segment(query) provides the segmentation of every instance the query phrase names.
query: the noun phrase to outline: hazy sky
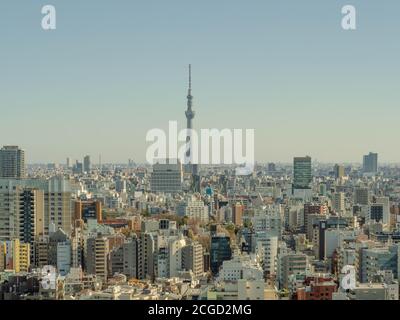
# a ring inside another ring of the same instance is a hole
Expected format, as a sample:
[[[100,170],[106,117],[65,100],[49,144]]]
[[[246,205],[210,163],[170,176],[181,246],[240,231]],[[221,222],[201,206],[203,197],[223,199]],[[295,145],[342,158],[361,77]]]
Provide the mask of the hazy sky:
[[[363,155],[370,151],[379,152],[380,160],[400,162],[399,140],[400,98],[400,0],[348,0],[344,1],[298,0],[169,0],[147,1],[125,0],[0,0],[0,145],[15,144],[27,150],[27,162],[64,162],[67,156],[80,159],[88,153],[96,160],[101,152],[103,162],[135,160],[144,162],[147,145],[145,137],[148,130],[155,127],[166,128],[169,120],[178,120],[184,127],[187,89],[187,64],[193,64],[194,128],[255,128],[256,160],[290,162],[293,156],[307,154],[320,161],[339,162],[361,161]],[[41,27],[41,7],[47,4],[55,5],[57,12],[57,30],[44,32]],[[357,31],[344,31],[341,27],[341,7],[348,3],[357,8]]]

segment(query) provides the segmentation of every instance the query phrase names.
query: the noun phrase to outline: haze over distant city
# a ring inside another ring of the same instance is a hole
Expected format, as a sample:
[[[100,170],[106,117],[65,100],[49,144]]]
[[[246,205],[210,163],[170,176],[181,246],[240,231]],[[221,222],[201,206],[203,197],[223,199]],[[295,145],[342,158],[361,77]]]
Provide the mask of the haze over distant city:
[[[91,155],[94,163],[100,153],[104,162],[145,161],[147,131],[153,128],[167,129],[169,120],[177,120],[182,128],[186,125],[187,64],[192,63],[194,107],[196,115],[193,121],[194,128],[255,128],[255,159],[261,162],[274,161],[291,162],[294,156],[308,155],[322,162],[361,162],[363,155],[371,151],[379,153],[379,162],[400,162],[398,147],[400,86],[398,79],[400,47],[398,39],[400,2],[387,0],[384,7],[376,0],[351,0],[357,10],[357,31],[346,32],[341,29],[341,7],[348,2],[307,0],[299,1],[244,1],[148,1],[144,2],[122,1],[51,1],[57,9],[57,30],[46,32],[40,28],[42,3],[14,0],[0,3],[0,30],[1,46],[0,107],[1,111],[0,145],[17,145],[26,150],[27,163],[65,162],[66,157],[81,159],[87,154]]]

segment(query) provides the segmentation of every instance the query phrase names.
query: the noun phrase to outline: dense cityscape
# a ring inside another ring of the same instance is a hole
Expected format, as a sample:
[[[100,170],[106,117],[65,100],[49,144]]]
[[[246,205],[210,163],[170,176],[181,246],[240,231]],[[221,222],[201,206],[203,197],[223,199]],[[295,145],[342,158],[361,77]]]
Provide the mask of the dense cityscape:
[[[379,164],[377,153],[370,152],[361,159],[361,163],[325,164],[316,162],[309,156],[295,156],[292,163],[255,163],[253,173],[237,176],[234,165],[206,165],[184,164],[170,159],[152,164],[139,164],[130,159],[124,164],[101,164],[101,156],[96,164],[88,154],[81,161],[69,158],[62,164],[26,164],[26,152],[18,146],[4,146],[0,151],[0,300],[320,300],[399,300],[398,276],[400,259],[400,165]],[[194,116],[190,83],[186,114],[187,128],[192,128]]]

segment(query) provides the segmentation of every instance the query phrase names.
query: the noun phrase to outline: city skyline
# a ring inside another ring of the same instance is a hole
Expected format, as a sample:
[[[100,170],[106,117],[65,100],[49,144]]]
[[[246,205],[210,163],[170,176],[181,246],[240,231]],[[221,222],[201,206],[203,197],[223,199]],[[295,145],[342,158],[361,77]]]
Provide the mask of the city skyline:
[[[137,162],[145,162],[146,132],[153,128],[166,129],[169,120],[176,120],[184,129],[186,120],[184,114],[187,89],[187,65],[192,63],[194,105],[197,112],[193,128],[230,128],[255,129],[255,160],[262,162],[290,162],[293,156],[307,154],[322,162],[362,162],[361,157],[369,151],[379,152],[381,163],[400,163],[396,146],[399,91],[396,79],[400,66],[397,57],[400,52],[400,45],[392,41],[400,23],[394,13],[400,9],[400,4],[390,0],[384,7],[373,1],[352,1],[358,12],[358,28],[353,32],[345,32],[340,27],[342,1],[327,3],[309,0],[299,3],[254,1],[252,6],[243,3],[222,1],[217,4],[209,2],[183,2],[135,4],[122,0],[117,7],[107,1],[93,6],[93,1],[64,3],[54,0],[57,11],[57,30],[46,32],[40,28],[40,5],[18,1],[2,3],[1,22],[14,28],[0,27],[0,35],[3,40],[3,57],[0,62],[5,77],[0,78],[0,84],[4,89],[0,99],[0,105],[7,109],[0,130],[0,145],[20,145],[27,153],[27,163],[65,162],[65,157],[77,158],[81,155],[103,156],[104,162],[125,162],[129,157]]]

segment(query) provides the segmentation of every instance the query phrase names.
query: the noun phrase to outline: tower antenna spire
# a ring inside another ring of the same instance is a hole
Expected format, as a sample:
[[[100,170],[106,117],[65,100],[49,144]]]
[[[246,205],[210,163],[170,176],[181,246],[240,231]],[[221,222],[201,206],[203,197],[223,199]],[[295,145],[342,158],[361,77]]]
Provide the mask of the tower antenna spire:
[[[191,94],[191,64],[189,64],[189,91]]]

